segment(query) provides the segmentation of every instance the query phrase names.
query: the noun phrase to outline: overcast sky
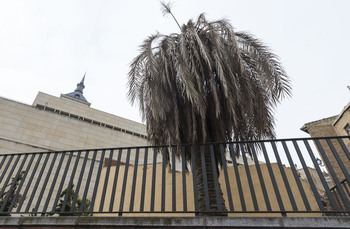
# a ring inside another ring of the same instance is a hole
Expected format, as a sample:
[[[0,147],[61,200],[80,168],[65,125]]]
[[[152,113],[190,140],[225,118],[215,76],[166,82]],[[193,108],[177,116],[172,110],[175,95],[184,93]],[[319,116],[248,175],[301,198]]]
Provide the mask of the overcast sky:
[[[158,31],[164,34],[180,31],[171,17],[163,17],[158,0],[99,1],[77,0],[45,0],[41,1],[23,0],[0,0],[0,96],[28,104],[32,104],[36,95],[40,91],[59,97],[61,93],[73,92],[86,71],[84,95],[94,108],[136,121],[141,121],[137,106],[132,107],[126,97],[127,90],[126,85],[130,62],[138,53],[138,47],[146,37]],[[285,1],[277,0],[176,0],[172,10],[181,25],[204,11],[209,20],[228,18],[236,30],[250,32],[267,44],[274,53],[278,55],[292,81],[293,97],[285,100],[276,108],[276,129],[278,138],[307,137],[299,128],[305,123],[338,114],[350,100],[350,91],[346,88],[349,84],[350,23],[350,1],[302,0]]]

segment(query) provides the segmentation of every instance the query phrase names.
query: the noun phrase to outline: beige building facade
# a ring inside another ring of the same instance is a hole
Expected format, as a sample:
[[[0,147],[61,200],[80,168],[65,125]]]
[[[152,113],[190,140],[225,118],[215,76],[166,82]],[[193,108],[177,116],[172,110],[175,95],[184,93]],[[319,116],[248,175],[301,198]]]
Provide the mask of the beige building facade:
[[[125,165],[121,165],[119,169],[119,177],[114,177],[116,166],[112,165],[107,176],[107,167],[103,168],[99,184],[98,195],[95,203],[94,210],[98,212],[101,205],[102,197],[102,193],[106,194],[103,204],[103,211],[108,212],[110,208],[110,204],[113,198],[113,204],[112,211],[117,211],[121,210],[125,212],[131,211],[130,207],[133,182],[133,172],[135,169],[133,165],[129,165],[126,182],[126,191],[124,191],[124,200],[122,208],[120,205],[123,193],[123,185],[125,170]],[[139,165],[137,176],[135,184],[136,188],[133,203],[133,211],[139,213],[125,213],[124,216],[193,216],[195,214],[187,213],[149,213],[151,211],[152,176],[153,164],[146,167]],[[226,187],[225,183],[225,179],[223,175],[218,178],[223,192],[226,208],[229,209],[228,194],[228,189],[230,189],[233,203],[234,211],[243,212],[241,200],[236,180],[236,176],[234,168],[230,166],[227,169],[228,177],[230,181],[230,187]],[[278,164],[271,164],[273,172],[275,176],[277,186],[286,211],[293,211],[293,209],[285,186],[285,182],[279,170]],[[269,173],[268,169],[266,164],[260,164],[261,173],[264,178],[267,192],[271,206],[272,211],[280,211],[278,202]],[[260,212],[267,211],[266,205],[257,170],[255,165],[250,165],[249,169],[251,176],[259,209]],[[245,167],[239,165],[238,170],[243,192],[246,211],[254,211],[254,207]],[[307,211],[291,169],[284,166],[283,167],[290,185],[292,194],[295,200],[297,208],[301,211]],[[154,211],[161,211],[162,181],[161,170],[162,172],[162,163],[156,165],[157,176],[155,178]],[[165,211],[172,212],[172,175],[168,167],[165,176]],[[176,178],[176,211],[180,212],[184,210],[183,201],[183,182],[182,173],[177,171],[175,174]],[[194,211],[193,179],[191,171],[186,174],[186,185],[187,211]],[[319,208],[315,200],[308,181],[301,179],[301,184],[304,188],[306,197],[309,201],[310,207],[313,211],[318,211]],[[144,199],[144,206],[143,211],[147,213],[140,213],[140,205],[142,197],[142,173],[145,168],[147,170]],[[282,214],[260,213],[249,214],[243,213],[230,213],[229,216],[239,217],[244,216],[273,216],[280,217]],[[115,196],[112,196],[112,186],[114,179],[118,179]],[[108,176],[108,185],[104,193],[105,177]],[[308,213],[309,216],[322,216],[318,213]],[[113,213],[111,214],[102,214],[105,216],[115,216],[119,213]],[[299,213],[290,213],[289,216],[298,216]],[[299,215],[305,216],[305,212]],[[219,174],[223,174],[222,169]]]
[[[68,94],[57,97],[41,92],[39,92],[32,105],[25,104],[8,99],[0,97],[0,154],[6,154],[28,152],[56,151],[114,147],[140,146],[147,145],[146,136],[146,129],[145,125],[98,110],[90,107],[90,103],[81,99],[72,97]]]

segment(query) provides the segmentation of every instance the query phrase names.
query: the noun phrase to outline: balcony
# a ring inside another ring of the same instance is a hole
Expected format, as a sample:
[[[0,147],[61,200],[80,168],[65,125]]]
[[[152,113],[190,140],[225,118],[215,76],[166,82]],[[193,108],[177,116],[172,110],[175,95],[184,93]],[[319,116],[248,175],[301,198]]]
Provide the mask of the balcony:
[[[199,220],[199,215],[213,214],[209,207],[207,177],[204,175],[201,181],[204,185],[206,210],[199,211],[198,188],[195,184],[198,179],[195,160],[199,160],[203,165],[201,169],[205,171],[204,153],[210,153],[212,165],[216,164],[215,154],[221,154],[221,165],[214,178],[216,201],[220,202],[220,186],[222,191],[226,208],[215,212],[228,214],[227,220],[241,220],[245,218],[261,218],[261,222],[271,218],[290,220],[308,217],[342,220],[347,220],[350,213],[350,169],[349,136],[345,137],[309,138],[220,143],[210,143],[197,146],[190,145],[174,146],[148,146],[124,148],[113,148],[55,152],[11,154],[0,155],[0,220],[12,218],[15,222],[21,215],[32,222],[49,218],[86,217],[102,218],[106,216],[119,218],[138,217],[145,219],[164,217],[174,220],[178,218],[186,219],[191,218]],[[190,164],[180,159],[185,157],[190,157]]]

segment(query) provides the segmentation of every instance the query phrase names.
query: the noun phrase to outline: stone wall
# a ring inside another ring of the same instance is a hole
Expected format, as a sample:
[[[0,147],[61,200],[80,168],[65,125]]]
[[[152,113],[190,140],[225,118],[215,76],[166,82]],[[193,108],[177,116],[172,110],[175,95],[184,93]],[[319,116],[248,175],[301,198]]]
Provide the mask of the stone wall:
[[[346,132],[344,129],[345,125],[350,122],[350,110],[347,110],[339,116],[335,116],[317,121],[305,124],[302,129],[309,133],[311,137],[320,137],[341,136],[345,136]],[[318,141],[322,147],[322,149],[326,155],[329,162],[335,173],[337,178],[341,181],[345,179],[345,175],[336,158],[331,148],[329,143],[325,140]],[[350,166],[349,159],[343,149],[338,140],[335,139],[330,141],[340,159],[341,163],[343,163],[347,171],[350,172]],[[329,174],[331,174],[330,169],[325,162],[325,157],[324,159],[320,152],[320,156],[327,169]],[[350,144],[348,139],[343,139],[348,151],[350,148]],[[332,180],[334,181],[334,179],[331,175]],[[319,147],[318,149],[319,153],[320,151]]]
[[[134,146],[138,146],[147,145],[145,125],[94,109],[83,103],[63,97],[60,98],[39,92],[32,106],[10,100],[0,97],[0,153],[5,154],[9,153],[30,152],[40,152],[44,151],[99,148]]]
[[[49,228],[63,228],[67,229],[80,228],[93,228],[97,229],[116,228],[126,228],[131,229],[148,228],[178,228],[182,229],[187,228],[248,228],[252,229],[257,228],[272,228],[276,229],[295,228],[310,228],[314,229],[323,228],[349,228],[350,221],[350,217],[253,217],[248,215],[245,217],[87,217],[75,216],[65,217],[0,217],[0,228],[18,228],[29,229],[40,228],[44,229]]]

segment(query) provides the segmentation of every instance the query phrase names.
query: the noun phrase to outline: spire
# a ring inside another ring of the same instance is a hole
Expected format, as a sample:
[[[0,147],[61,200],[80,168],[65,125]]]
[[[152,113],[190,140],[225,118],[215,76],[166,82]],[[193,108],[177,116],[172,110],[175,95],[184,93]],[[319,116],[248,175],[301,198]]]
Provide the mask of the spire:
[[[77,87],[74,92],[72,92],[64,95],[80,100],[81,100],[85,102],[88,102],[83,95],[83,90],[85,87],[84,82],[86,74],[86,71],[80,83],[77,84]]]
[[[84,83],[86,72],[85,73],[80,83],[76,85],[78,86],[77,87],[75,91],[76,92],[81,92],[79,93],[83,94],[83,89],[85,88]]]

